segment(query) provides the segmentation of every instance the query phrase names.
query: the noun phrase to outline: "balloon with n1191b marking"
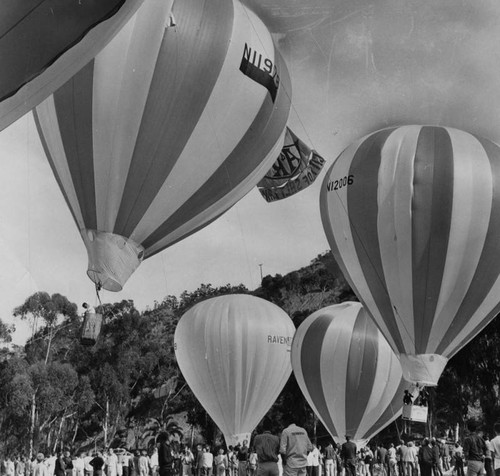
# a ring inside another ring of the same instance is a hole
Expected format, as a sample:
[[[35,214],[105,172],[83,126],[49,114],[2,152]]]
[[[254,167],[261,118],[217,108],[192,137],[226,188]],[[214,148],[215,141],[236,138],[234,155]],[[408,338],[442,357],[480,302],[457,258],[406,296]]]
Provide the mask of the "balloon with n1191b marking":
[[[427,385],[436,385],[447,360],[484,328],[500,310],[500,254],[498,248],[500,233],[500,147],[485,139],[453,128],[414,125],[381,130],[362,139],[347,148],[337,159],[326,175],[321,192],[321,214],[325,231],[333,253],[349,282],[402,362],[404,376],[410,381]]]
[[[292,367],[299,386],[312,408],[336,441],[345,441],[346,434],[360,446],[364,446],[368,440],[401,415],[403,403],[404,389],[410,389],[410,384],[403,379],[401,367],[397,357],[366,311],[360,303],[348,302],[330,306],[311,314],[297,329],[292,345]]]
[[[92,1],[70,0],[41,0],[37,1],[16,0],[2,2],[0,17],[0,55],[1,61],[0,86],[0,131],[22,116],[43,100],[70,78],[96,55],[107,44],[139,7],[143,0],[106,0]],[[174,0],[168,0],[171,6]]]
[[[181,372],[194,394],[223,433],[228,446],[250,440],[251,433],[273,404],[291,374],[290,348],[295,328],[289,316],[277,306],[260,298],[248,295],[228,295],[210,299],[197,304],[182,316],[175,331],[175,353]]]
[[[119,291],[141,261],[185,238],[215,220],[252,189],[267,171],[281,150],[290,106],[291,87],[286,67],[274,44],[270,33],[256,15],[235,0],[183,0],[174,3],[172,14],[165,0],[148,0],[107,47],[75,76],[35,109],[35,119],[50,164],[79,229],[89,256],[88,276],[106,290]]]

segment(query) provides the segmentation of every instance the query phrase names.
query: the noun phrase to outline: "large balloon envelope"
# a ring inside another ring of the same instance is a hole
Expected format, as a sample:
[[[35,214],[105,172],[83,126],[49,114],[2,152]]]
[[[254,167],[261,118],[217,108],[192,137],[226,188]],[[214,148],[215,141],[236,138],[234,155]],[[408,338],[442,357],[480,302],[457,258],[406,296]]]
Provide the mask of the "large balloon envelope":
[[[447,360],[484,328],[500,310],[500,255],[497,250],[500,233],[500,148],[492,142],[456,129],[430,126],[406,126],[378,131],[354,143],[339,156],[326,175],[320,197],[323,225],[333,253],[349,282],[394,350],[401,358],[405,378],[410,381],[435,386]]]
[[[143,0],[102,0],[96,1],[62,0],[4,0],[1,5],[0,22],[0,57],[2,61],[2,71],[0,75],[0,131],[25,114],[70,78],[89,61],[107,44],[139,7]]]
[[[74,77],[36,108],[35,117],[42,142],[54,173],[80,231],[89,255],[89,277],[107,290],[118,291],[142,260],[181,240],[216,219],[250,191],[268,170],[281,151],[290,105],[291,86],[286,67],[274,44],[270,33],[258,17],[235,0],[217,0],[206,2],[186,0],[174,4],[172,18],[168,3],[161,0],[148,0],[109,45]]]
[[[210,299],[197,304],[182,316],[175,330],[175,351],[178,364],[186,381],[197,398],[224,434],[227,445],[234,445],[250,439],[250,434],[275,401],[291,374],[290,347],[295,330],[293,323],[287,314],[277,306],[260,298],[248,295],[228,295]]]
[[[360,303],[347,302],[330,306],[311,314],[297,329],[292,345],[292,367],[299,386],[311,407],[318,416],[334,439],[343,442],[347,435],[360,446],[364,446],[371,438],[402,414],[404,390],[411,386],[402,378],[402,370],[397,357]]]

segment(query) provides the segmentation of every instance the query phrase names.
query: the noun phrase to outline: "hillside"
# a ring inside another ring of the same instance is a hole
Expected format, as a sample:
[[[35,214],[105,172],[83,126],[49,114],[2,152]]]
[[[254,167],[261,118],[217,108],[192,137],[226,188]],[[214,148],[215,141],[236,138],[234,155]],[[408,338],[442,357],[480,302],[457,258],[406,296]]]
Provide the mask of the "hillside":
[[[173,337],[176,324],[184,312],[197,302],[214,296],[232,293],[250,293],[280,305],[291,316],[296,327],[311,313],[330,304],[356,299],[329,253],[315,257],[309,265],[285,275],[265,276],[259,288],[251,291],[240,285],[228,285],[215,288],[208,283],[191,292],[185,291],[179,297],[167,296],[143,313],[138,312],[132,301],[104,304],[100,309],[106,319],[98,341],[94,347],[83,346],[80,342],[81,317],[71,314],[55,327],[48,324],[18,353],[3,353],[0,362],[0,451],[29,451],[31,440],[34,448],[50,452],[64,444],[75,448],[108,445],[136,448],[147,446],[161,427],[180,431],[187,442],[206,441],[215,443],[221,440],[218,430],[191,392],[177,366],[173,348]],[[475,417],[488,430],[500,415],[498,391],[500,387],[500,325],[496,321],[450,361],[437,389],[431,389],[431,418],[429,427],[414,430],[423,433],[441,434],[458,424],[463,427],[465,419]],[[308,406],[292,375],[280,396],[267,415],[277,433],[290,414],[320,440],[328,435]],[[394,438],[401,429],[401,423],[388,428],[379,438]],[[58,295],[40,293],[47,299],[66,299]]]

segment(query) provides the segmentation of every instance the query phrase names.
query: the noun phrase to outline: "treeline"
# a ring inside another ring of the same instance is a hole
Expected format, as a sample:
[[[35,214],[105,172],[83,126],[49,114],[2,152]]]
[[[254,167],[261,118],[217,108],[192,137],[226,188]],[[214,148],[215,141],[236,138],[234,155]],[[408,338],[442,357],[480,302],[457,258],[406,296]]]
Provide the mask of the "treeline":
[[[0,365],[0,452],[28,452],[34,449],[50,453],[63,444],[82,449],[111,445],[132,448],[146,448],[161,427],[181,431],[188,442],[200,439],[215,443],[220,436],[216,427],[191,392],[177,366],[173,348],[173,340],[176,324],[184,312],[197,302],[217,295],[251,292],[242,285],[214,287],[204,283],[193,292],[184,292],[179,297],[168,296],[141,314],[130,300],[104,305],[99,309],[106,318],[97,345],[90,347],[80,344],[81,320],[75,305],[59,294],[36,293],[13,311],[19,319],[29,319],[39,329],[23,348],[3,353]],[[412,425],[413,433],[442,435],[471,418],[476,418],[486,431],[491,431],[495,421],[500,418],[499,392],[500,386],[500,323],[496,319],[480,336],[450,360],[437,388],[431,390],[431,418],[428,426]],[[356,298],[328,252],[315,258],[309,266],[288,274],[264,277],[261,287],[251,293],[274,302],[288,312],[297,327],[312,312],[328,305]],[[292,375],[267,417],[274,423],[274,431],[279,432],[290,415],[307,428],[313,438],[325,439],[328,435],[305,401]],[[379,435],[380,440],[400,438],[404,427],[398,421]],[[0,325],[0,339],[8,341],[11,329]]]

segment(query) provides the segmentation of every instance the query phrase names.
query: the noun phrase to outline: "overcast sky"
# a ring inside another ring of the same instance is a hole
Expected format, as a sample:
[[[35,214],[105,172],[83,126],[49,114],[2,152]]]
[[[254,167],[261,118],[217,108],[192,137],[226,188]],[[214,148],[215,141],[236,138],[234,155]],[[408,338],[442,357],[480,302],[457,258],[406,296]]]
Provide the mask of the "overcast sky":
[[[256,9],[273,32],[291,73],[293,90],[293,110],[289,122],[292,129],[331,163],[350,142],[374,130],[398,124],[440,124],[464,129],[500,143],[500,3],[496,0],[245,0]],[[319,216],[318,197],[325,170],[314,185],[295,197],[268,205],[255,190],[212,225],[141,264],[120,293],[101,292],[103,302],[113,302],[126,298],[133,299],[140,310],[169,294],[179,295],[183,290],[193,291],[201,282],[216,285],[245,283],[252,290],[260,284],[260,263],[264,274],[285,273],[309,263],[311,259],[328,248]],[[80,306],[84,300],[96,304],[93,285],[86,276],[87,260],[85,248],[44,157],[30,114],[0,133],[0,257],[0,318],[11,323],[11,310],[35,291],[60,292]],[[16,342],[22,342],[27,336],[26,326],[17,323]]]

